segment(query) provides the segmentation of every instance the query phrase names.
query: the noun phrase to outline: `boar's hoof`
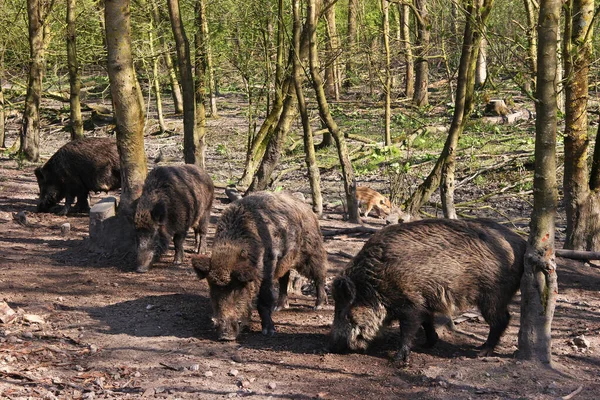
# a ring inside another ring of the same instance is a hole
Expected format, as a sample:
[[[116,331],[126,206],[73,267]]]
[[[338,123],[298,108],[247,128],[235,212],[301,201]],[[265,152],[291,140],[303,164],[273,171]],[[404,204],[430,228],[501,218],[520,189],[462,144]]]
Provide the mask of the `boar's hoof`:
[[[485,344],[482,347],[481,345],[481,349],[478,354],[478,357],[489,357],[493,356],[494,350],[495,349],[491,348]]]
[[[61,209],[57,214],[57,215],[62,216],[66,216],[68,214],[69,208],[65,207]]]
[[[275,335],[276,332],[274,327],[267,327],[262,329],[262,334],[265,336],[271,337]]]
[[[140,266],[138,267],[137,267],[135,271],[138,273],[146,273],[150,270],[149,269],[148,267],[144,267]]]
[[[288,301],[284,301],[286,302],[279,303],[274,309],[274,311],[280,311],[284,309],[288,309],[289,308],[289,304]]]
[[[395,358],[395,362],[400,363],[398,364],[404,365],[408,364],[410,349],[408,346],[405,345],[404,344],[396,354],[394,358]]]

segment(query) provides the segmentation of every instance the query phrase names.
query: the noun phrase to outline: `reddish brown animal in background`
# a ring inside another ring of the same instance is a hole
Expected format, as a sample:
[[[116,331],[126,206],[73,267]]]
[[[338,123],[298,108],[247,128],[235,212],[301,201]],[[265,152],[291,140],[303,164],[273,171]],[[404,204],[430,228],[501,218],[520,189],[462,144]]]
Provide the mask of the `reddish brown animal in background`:
[[[67,143],[62,147],[48,160],[44,166],[34,169],[40,191],[37,212],[48,212],[59,202],[64,198],[65,204],[58,214],[65,215],[70,211],[73,201],[77,198],[76,209],[85,212],[89,211],[88,196],[90,191],[96,192],[114,190],[121,187],[120,162],[115,139],[103,138],[90,137],[75,140]]]
[[[274,335],[275,329],[271,314],[274,307],[273,280],[279,281],[279,297],[275,309],[287,308],[287,289],[291,268],[315,282],[317,299],[315,308],[320,308],[327,300],[324,287],[327,259],[317,218],[309,206],[285,193],[258,192],[245,197],[231,204],[223,213],[218,222],[211,256],[195,256],[192,263],[199,278],[208,280],[214,320],[220,340],[235,340],[241,329],[249,324],[253,301],[257,298],[257,308],[261,319],[263,335]]]
[[[357,186],[356,190],[356,194],[359,207],[365,206],[364,217],[368,216],[373,208],[380,219],[390,214],[392,207],[391,201],[378,192],[368,187],[361,186]]]
[[[479,355],[487,356],[492,354],[509,321],[508,305],[520,286],[526,242],[519,235],[492,221],[483,219],[463,220],[431,219],[387,226],[374,235],[334,282],[335,315],[331,333],[333,351],[365,350],[384,325],[393,320],[400,320],[401,346],[396,356],[400,361],[406,362],[417,331],[422,324],[426,334],[426,346],[433,346],[438,338],[433,321],[434,313],[450,314],[469,305],[477,305],[491,329]]]
[[[206,250],[206,239],[214,193],[213,183],[209,175],[197,166],[188,164],[179,166],[157,167],[150,172],[144,184],[141,197],[137,200],[134,221],[137,239],[137,272],[147,272],[151,265],[168,248],[169,242],[173,239],[175,250],[174,264],[180,264],[183,260],[183,244],[188,230],[193,227],[195,235],[195,253]]]

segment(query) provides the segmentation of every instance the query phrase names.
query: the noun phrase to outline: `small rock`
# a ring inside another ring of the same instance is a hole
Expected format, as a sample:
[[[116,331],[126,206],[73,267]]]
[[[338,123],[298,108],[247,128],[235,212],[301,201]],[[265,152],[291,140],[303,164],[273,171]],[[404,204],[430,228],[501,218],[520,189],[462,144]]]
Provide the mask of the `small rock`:
[[[166,389],[163,387],[158,387],[156,388],[155,389],[155,394],[157,394],[165,392]]]
[[[85,369],[80,365],[75,365],[74,368],[76,371],[81,372],[85,371]]]
[[[192,364],[189,368],[190,371],[198,371],[200,369],[200,365],[198,364]]]
[[[95,398],[95,392],[91,391],[89,392],[87,392],[82,395],[82,399],[84,399],[91,400]]]
[[[78,398],[82,396],[83,394],[82,392],[78,390],[74,390],[72,394],[73,398]]]
[[[13,214],[13,220],[21,225],[26,226],[28,222],[27,220],[27,216],[25,211],[20,211],[20,212]]]
[[[29,339],[32,339],[33,337],[33,333],[29,331],[26,331],[22,333],[22,337]]]
[[[583,334],[572,339],[572,343],[577,347],[586,349],[590,347],[590,343],[588,339],[587,340]]]
[[[43,318],[37,315],[31,314],[25,314],[23,317],[24,320],[30,323],[35,323],[42,324],[45,322]]]
[[[490,377],[491,376],[490,373],[486,372],[485,375],[486,377]]]
[[[60,228],[61,232],[61,233],[64,237],[66,235],[70,232],[71,226],[69,222],[62,224]]]
[[[6,324],[7,324],[13,321],[17,316],[16,312],[4,301],[0,301],[0,322]]]
[[[132,375],[135,377],[140,377],[141,375],[142,374],[138,371],[137,371]]]
[[[61,296],[60,295],[57,299],[57,301],[62,302],[64,301],[64,298]]]
[[[211,371],[206,371],[204,374],[205,377],[211,377],[213,376],[213,372]]]
[[[92,344],[90,346],[89,344],[89,349],[91,353],[96,353],[98,351],[98,347],[96,345]]]
[[[274,382],[269,382],[267,386],[269,389],[274,390],[277,386],[278,385]]]
[[[243,357],[240,353],[236,353],[230,358],[235,362],[240,363],[244,363],[245,361]]]
[[[116,282],[115,282],[111,284],[115,287],[119,287],[119,284]]]
[[[61,384],[62,382],[61,378],[57,377],[53,377],[55,378],[52,378],[52,383],[57,384]]]
[[[146,310],[151,310],[156,307],[155,306],[155,305],[148,304],[146,307]]]
[[[234,376],[234,377],[238,375],[239,371],[235,369],[231,369],[228,373],[229,376]]]

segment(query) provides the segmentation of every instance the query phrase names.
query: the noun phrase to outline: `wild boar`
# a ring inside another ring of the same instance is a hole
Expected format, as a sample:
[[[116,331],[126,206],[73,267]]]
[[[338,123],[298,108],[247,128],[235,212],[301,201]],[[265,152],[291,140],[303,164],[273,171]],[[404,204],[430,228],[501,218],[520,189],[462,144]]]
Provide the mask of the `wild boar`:
[[[392,205],[390,200],[378,192],[368,187],[362,186],[357,186],[356,191],[356,195],[358,203],[361,208],[364,206],[364,218],[368,217],[369,213],[374,209],[379,218],[383,218],[391,213]]]
[[[520,286],[526,242],[514,232],[492,221],[483,219],[466,220],[431,219],[387,226],[375,234],[335,280],[333,286],[335,305],[334,321],[331,332],[331,346],[333,351],[366,350],[372,340],[379,334],[382,327],[391,321],[400,320],[401,342],[396,358],[402,362],[407,361],[417,331],[422,324],[426,335],[426,346],[433,346],[438,338],[433,321],[434,313],[452,314],[468,305],[477,305],[490,328],[488,337],[480,352],[481,356],[491,355],[509,322],[508,304]]]
[[[47,212],[65,197],[65,205],[58,214],[66,215],[69,211],[73,202],[77,197],[76,209],[83,212],[89,211],[88,196],[90,191],[96,192],[114,190],[121,187],[120,161],[115,140],[110,138],[99,138],[91,137],[71,141],[63,146],[48,160],[44,166],[34,169],[40,191],[37,209],[38,212]]]
[[[213,319],[220,340],[235,340],[241,329],[248,326],[254,300],[257,296],[257,307],[261,320],[263,334],[271,336],[276,332],[271,315],[274,306],[273,283],[276,279],[279,284],[279,296],[275,309],[288,308],[287,291],[290,269],[294,269],[301,274],[314,281],[317,290],[316,309],[320,308],[327,300],[324,287],[327,264],[326,254],[317,218],[309,206],[287,194],[279,193],[259,192],[232,203],[223,213],[217,225],[211,256],[196,256],[192,263],[199,278],[208,280],[213,311]]]
[[[134,224],[137,238],[137,272],[147,272],[152,264],[167,248],[172,238],[175,250],[174,264],[181,264],[183,260],[183,245],[188,229],[193,228],[195,235],[195,253],[206,252],[206,238],[214,193],[214,185],[209,175],[197,166],[188,164],[179,166],[163,166],[154,168],[148,175],[144,184],[142,194],[135,204]]]

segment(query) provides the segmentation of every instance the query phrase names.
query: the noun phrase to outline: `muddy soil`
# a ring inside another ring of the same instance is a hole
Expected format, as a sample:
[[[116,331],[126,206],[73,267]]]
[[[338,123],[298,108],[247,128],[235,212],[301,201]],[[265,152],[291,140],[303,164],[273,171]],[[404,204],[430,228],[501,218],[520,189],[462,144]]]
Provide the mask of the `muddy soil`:
[[[127,255],[113,256],[89,251],[87,214],[54,215],[34,213],[38,190],[33,171],[37,165],[19,162],[5,155],[0,158],[0,295],[17,314],[12,323],[0,324],[0,399],[118,399],[133,398],[206,399],[246,397],[258,399],[399,399],[553,399],[571,395],[578,400],[600,398],[600,270],[587,264],[558,259],[560,292],[553,325],[553,356],[557,369],[544,369],[516,359],[519,318],[519,296],[511,305],[512,321],[494,357],[476,358],[477,349],[487,334],[487,326],[477,314],[468,310],[457,321],[458,333],[439,326],[440,340],[432,350],[416,347],[408,366],[399,367],[392,361],[399,334],[393,327],[367,354],[330,354],[327,349],[327,336],[333,317],[332,308],[313,311],[314,299],[309,286],[290,295],[290,308],[273,315],[278,332],[271,338],[261,336],[258,315],[254,312],[251,332],[242,335],[237,342],[218,342],[212,326],[207,283],[196,278],[189,263],[194,239],[188,235],[184,264],[172,267],[173,247],[148,274],[134,274]],[[225,183],[241,174],[246,129],[239,106],[232,100],[222,102],[221,118],[208,120],[208,170],[217,182]],[[176,134],[153,135],[153,119],[148,124],[146,146],[150,166],[160,154],[161,164],[181,162],[181,119],[169,114],[168,122]],[[340,207],[341,177],[336,169],[322,173],[326,208],[321,224],[324,232],[352,226],[344,221]],[[325,245],[329,255],[328,283],[348,262],[347,254],[356,254],[369,235],[340,235],[326,238]],[[44,160],[69,139],[58,123],[47,121],[41,139]],[[499,206],[506,215],[528,218],[531,209],[521,198],[504,198]],[[308,194],[308,185],[302,168],[281,178],[278,186]],[[222,189],[218,189],[208,239],[212,239],[215,223],[228,202]],[[17,116],[9,121],[8,145],[15,140],[19,122]],[[376,189],[383,189],[383,179],[375,174],[367,179]],[[366,227],[382,228],[383,221],[368,217]],[[89,135],[107,135],[108,128],[98,128]],[[63,234],[60,226],[68,222],[71,230]],[[106,195],[92,195],[91,205]],[[26,220],[15,218],[17,212],[25,212]]]

